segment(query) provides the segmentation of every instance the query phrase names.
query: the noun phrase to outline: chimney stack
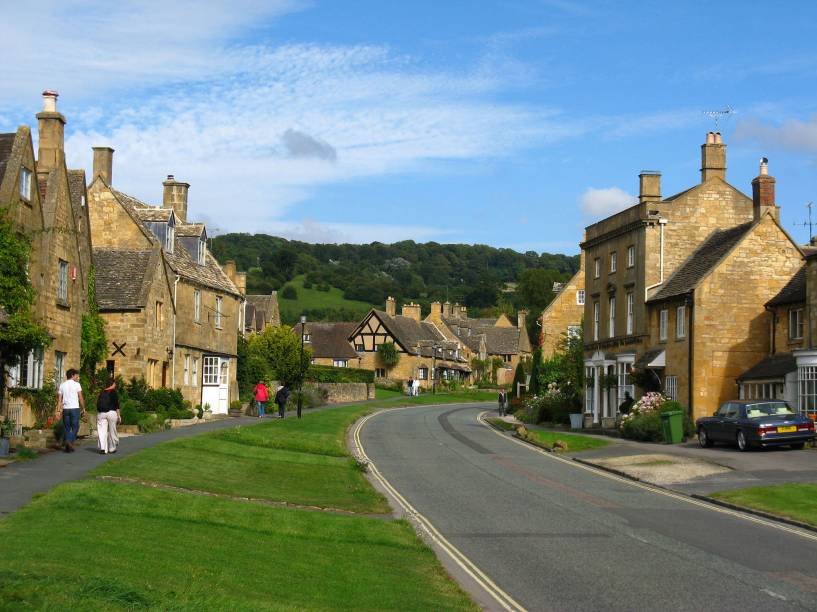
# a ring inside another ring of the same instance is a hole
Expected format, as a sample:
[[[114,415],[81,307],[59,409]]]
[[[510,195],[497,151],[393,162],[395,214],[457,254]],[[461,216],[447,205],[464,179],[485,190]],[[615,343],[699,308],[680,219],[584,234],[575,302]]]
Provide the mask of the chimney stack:
[[[526,319],[527,311],[523,309],[518,311],[517,319],[517,326],[520,331],[526,330]]]
[[[227,260],[222,267],[222,269],[225,274],[231,281],[235,283],[236,269],[236,264],[234,260]]]
[[[701,147],[701,181],[705,183],[709,178],[717,176],[724,180],[726,177],[726,145],[723,144],[720,132],[707,132],[706,141]]]
[[[661,173],[657,171],[643,170],[639,175],[639,202],[659,202],[661,199]]]
[[[247,272],[237,272],[235,282],[237,288],[238,288],[239,292],[242,296],[246,296],[246,286]]]
[[[97,177],[101,177],[108,186],[112,186],[112,160],[114,149],[109,147],[93,147],[93,172],[92,181]]]
[[[460,317],[466,319],[468,318],[468,314],[467,307],[465,306],[460,306],[459,309]]]
[[[390,296],[386,300],[386,311],[387,315],[394,317],[396,314],[396,299]]]
[[[409,304],[404,304],[402,307],[402,316],[413,319],[419,323],[421,319],[421,306],[413,302]]]
[[[440,318],[442,314],[442,304],[438,301],[434,301],[436,302],[432,302],[430,307],[431,309],[429,317],[433,318]]]
[[[449,318],[452,316],[452,306],[450,302],[445,302],[443,305],[442,309],[442,313],[444,317]]]
[[[166,180],[162,183],[164,187],[163,196],[163,208],[172,208],[178,220],[183,223],[187,223],[188,193],[190,184],[176,181],[173,175],[168,175]]]
[[[760,161],[759,175],[752,180],[753,206],[754,219],[759,220],[769,210],[775,218],[779,220],[779,209],[775,203],[775,185],[776,181],[774,177],[768,175],[768,159],[763,157]]]
[[[57,111],[56,101],[59,94],[52,90],[46,90],[42,92],[43,100],[43,111],[37,114],[39,145],[37,164],[38,171],[47,172],[64,163],[64,128],[66,121],[65,117]]]

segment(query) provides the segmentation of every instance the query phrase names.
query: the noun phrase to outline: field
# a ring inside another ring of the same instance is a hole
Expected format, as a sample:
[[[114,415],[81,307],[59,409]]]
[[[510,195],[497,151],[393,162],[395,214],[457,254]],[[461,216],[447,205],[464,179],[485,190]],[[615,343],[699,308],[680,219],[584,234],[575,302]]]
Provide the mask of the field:
[[[356,313],[356,320],[360,320],[371,309],[373,305],[358,301],[345,299],[341,290],[334,287],[325,292],[317,290],[314,285],[308,289],[303,288],[304,276],[298,276],[286,284],[296,287],[297,295],[297,300],[283,299],[280,289],[278,293],[280,312],[283,323],[291,325],[297,322],[302,313],[322,309],[344,309]]]

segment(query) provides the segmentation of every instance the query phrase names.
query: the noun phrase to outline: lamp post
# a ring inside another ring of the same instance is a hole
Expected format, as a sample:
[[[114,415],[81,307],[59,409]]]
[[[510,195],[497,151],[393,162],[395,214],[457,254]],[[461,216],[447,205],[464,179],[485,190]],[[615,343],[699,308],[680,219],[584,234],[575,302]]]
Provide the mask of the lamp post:
[[[304,375],[303,366],[304,347],[305,327],[307,319],[306,315],[301,315],[300,319],[301,327],[301,346],[299,366],[299,373],[300,373],[298,386],[297,409],[297,417],[301,419],[302,409],[302,387]]]
[[[437,347],[436,343],[432,345],[432,369],[431,373],[432,381],[432,394],[436,394],[436,363]]]

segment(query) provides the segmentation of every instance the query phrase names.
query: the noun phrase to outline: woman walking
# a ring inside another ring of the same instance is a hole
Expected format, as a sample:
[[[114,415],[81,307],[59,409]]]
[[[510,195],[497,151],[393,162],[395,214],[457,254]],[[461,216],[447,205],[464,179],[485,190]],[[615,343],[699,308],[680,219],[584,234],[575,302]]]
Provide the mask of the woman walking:
[[[258,418],[264,418],[265,414],[265,405],[269,397],[269,390],[263,381],[259,380],[258,384],[253,389],[254,396],[258,410]]]
[[[116,427],[117,423],[121,420],[121,414],[115,379],[109,378],[107,387],[100,394],[97,401],[97,428],[99,448],[99,454],[115,453],[119,440]]]

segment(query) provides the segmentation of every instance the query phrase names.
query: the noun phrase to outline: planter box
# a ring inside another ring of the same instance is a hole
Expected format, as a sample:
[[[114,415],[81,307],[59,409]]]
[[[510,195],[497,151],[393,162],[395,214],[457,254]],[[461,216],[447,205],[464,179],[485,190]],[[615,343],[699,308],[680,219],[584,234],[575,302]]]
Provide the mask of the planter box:
[[[592,413],[583,413],[583,428],[588,429],[593,427],[594,421],[594,417]]]
[[[616,429],[617,417],[602,417],[601,421],[601,425],[603,429]]]

